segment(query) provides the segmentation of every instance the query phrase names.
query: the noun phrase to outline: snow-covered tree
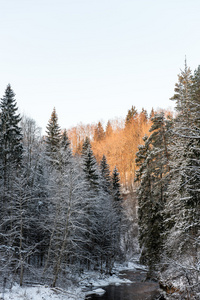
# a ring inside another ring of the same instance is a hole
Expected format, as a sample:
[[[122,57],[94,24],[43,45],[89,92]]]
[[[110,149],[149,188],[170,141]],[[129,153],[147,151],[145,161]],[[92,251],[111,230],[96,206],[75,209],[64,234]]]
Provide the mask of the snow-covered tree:
[[[109,194],[110,194],[112,190],[111,179],[109,166],[106,159],[105,155],[104,154],[100,163],[100,171],[102,178],[102,186],[105,192]]]
[[[176,101],[176,109],[177,113],[173,123],[172,136],[170,148],[170,182],[167,193],[166,220],[166,224],[167,232],[165,246],[165,255],[164,259],[165,263],[165,269],[173,280],[173,276],[180,276],[186,287],[185,291],[191,296],[198,291],[199,281],[198,279],[199,275],[198,267],[199,263],[199,235],[200,229],[199,225],[200,213],[199,191],[200,185],[200,142],[199,110],[200,104],[200,100],[199,93],[200,85],[199,68],[192,74],[185,61],[185,68],[178,77],[178,82],[175,87],[175,94],[171,99]],[[163,271],[163,274],[167,273]]]
[[[0,147],[1,175],[0,175],[4,186],[7,186],[9,184],[9,180],[13,171],[17,168],[19,168],[21,163],[23,150],[22,143],[22,132],[20,126],[20,122],[21,118],[17,111],[18,110],[14,92],[9,84],[5,91],[5,95],[1,98],[0,105]]]
[[[169,129],[172,121],[165,120],[163,112],[155,115],[152,119],[152,125],[149,131],[151,134],[149,138],[146,135],[143,139],[144,141],[144,145],[139,146],[139,150],[136,156],[136,163],[139,168],[136,174],[136,181],[139,181],[138,194],[138,203],[139,207],[138,211],[139,221],[139,238],[142,251],[141,260],[149,265],[149,274],[151,277],[156,264],[159,262],[162,251],[163,244],[164,224],[164,211],[166,200],[166,193],[168,181],[167,176],[169,172],[169,152],[168,148],[169,142]]]
[[[99,186],[98,179],[99,175],[98,174],[98,167],[95,156],[94,156],[89,139],[87,137],[83,144],[82,151],[82,164],[83,170],[88,181],[91,187],[91,189],[96,190],[98,190],[98,184]]]
[[[9,84],[5,90],[5,94],[1,100],[0,105],[0,176],[0,202],[1,206],[0,213],[0,230],[1,232],[0,245],[3,250],[4,254],[1,260],[3,264],[7,261],[8,271],[16,270],[16,263],[14,263],[14,267],[12,269],[12,265],[15,260],[17,254],[16,252],[15,243],[18,244],[17,240],[19,231],[16,228],[16,211],[18,211],[17,204],[19,195],[16,194],[15,183],[21,176],[22,158],[23,153],[22,138],[22,132],[20,126],[20,116],[17,112],[17,104],[15,99],[15,95]],[[3,259],[4,255],[6,256],[6,260]]]
[[[49,121],[46,128],[46,135],[47,133],[46,140],[46,151],[47,155],[52,163],[54,165],[58,164],[58,160],[57,162],[58,157],[57,156],[60,149],[61,131],[60,127],[58,123],[58,117],[55,108],[54,108]]]

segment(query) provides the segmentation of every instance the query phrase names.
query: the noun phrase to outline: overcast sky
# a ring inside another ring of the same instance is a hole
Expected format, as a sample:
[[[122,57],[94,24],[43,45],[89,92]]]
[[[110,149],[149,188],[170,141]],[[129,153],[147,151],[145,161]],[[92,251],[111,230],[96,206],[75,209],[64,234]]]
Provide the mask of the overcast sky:
[[[169,99],[173,94],[174,86],[177,79],[177,75],[184,66],[185,54],[189,65],[193,71],[200,63],[200,0],[194,0],[78,0],[0,0],[0,97],[3,96],[6,87],[9,82],[15,92],[18,106],[21,114],[25,114],[33,118],[44,131],[54,106],[57,112],[60,126],[67,129],[81,122],[90,123],[102,120],[106,123],[108,119],[126,116],[128,110],[134,104],[139,111],[143,107],[149,111],[153,107],[167,108],[174,105]]]

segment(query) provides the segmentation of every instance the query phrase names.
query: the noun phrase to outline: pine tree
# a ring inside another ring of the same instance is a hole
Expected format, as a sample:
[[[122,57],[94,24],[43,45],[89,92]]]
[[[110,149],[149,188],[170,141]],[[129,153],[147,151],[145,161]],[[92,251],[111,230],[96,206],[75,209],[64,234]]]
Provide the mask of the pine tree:
[[[140,114],[140,123],[142,124],[146,124],[148,120],[148,113],[147,112],[143,107],[142,110]]]
[[[69,147],[70,143],[67,133],[66,129],[65,128],[61,135],[61,146],[63,149],[67,149]]]
[[[105,155],[104,154],[100,163],[100,170],[102,178],[103,184],[103,188],[106,193],[110,194],[111,192],[111,179],[109,166],[106,159]]]
[[[72,159],[72,152],[70,146],[70,142],[68,137],[67,132],[68,131],[64,130],[61,135],[60,146],[60,168],[66,168],[70,163]]]
[[[155,112],[153,108],[152,107],[150,114],[150,118],[149,116],[150,119],[150,121],[153,116],[154,118]]]
[[[106,127],[106,132],[105,133],[106,137],[110,137],[112,135],[113,131],[113,129],[110,121],[108,121]]]
[[[156,114],[152,119],[153,124],[149,131],[151,132],[150,137],[145,136],[143,140],[145,144],[143,146],[139,146],[139,150],[137,154],[136,163],[139,168],[136,174],[136,181],[140,182],[138,189],[138,198],[139,210],[138,208],[140,234],[139,235],[140,244],[142,248],[142,254],[141,259],[148,264],[150,277],[152,276],[155,265],[159,262],[163,247],[164,219],[164,211],[166,200],[166,193],[168,181],[167,177],[169,170],[169,152],[168,148],[169,142],[168,134],[170,125],[171,123],[164,119],[164,113]]]
[[[46,134],[47,132],[46,141],[46,151],[47,155],[50,159],[53,164],[58,164],[57,158],[58,160],[58,155],[60,148],[61,132],[60,127],[58,124],[58,119],[55,108],[54,108],[49,121],[47,125]]]
[[[82,151],[83,170],[84,171],[86,178],[91,186],[91,189],[96,190],[98,190],[98,184],[99,186],[98,179],[99,177],[98,172],[98,168],[97,163],[92,150],[89,138],[86,138],[84,144],[83,142]]]
[[[0,169],[0,206],[1,204],[0,215],[1,241],[1,245],[4,252],[3,256],[5,260],[1,259],[5,264],[1,266],[1,270],[6,267],[6,272],[15,271],[18,260],[18,255],[16,250],[19,245],[19,222],[20,214],[22,211],[19,206],[20,191],[15,189],[15,182],[20,180],[21,174],[23,153],[22,138],[22,131],[19,124],[21,119],[19,114],[17,112],[17,106],[14,93],[9,84],[5,90],[5,94],[1,100],[0,105]]]
[[[154,256],[153,258],[151,253],[155,251],[151,244],[152,238],[152,220],[155,216],[153,208],[153,182],[152,177],[151,154],[151,148],[149,140],[147,136],[143,137],[144,145],[140,145],[136,154],[136,164],[138,168],[136,175],[135,181],[139,182],[139,186],[137,190],[138,198],[138,214],[139,236],[139,241],[142,251],[140,259],[142,263],[149,264],[150,268],[154,261]],[[151,259],[152,257],[153,261],[152,263]]]
[[[116,166],[115,167],[112,174],[112,187],[113,195],[113,199],[117,206],[118,205],[120,209],[121,205],[122,199],[121,193],[121,189],[119,173]]]
[[[176,101],[176,105],[177,115],[174,121],[173,136],[173,143],[171,149],[171,155],[172,159],[171,164],[171,180],[169,188],[169,203],[171,204],[168,208],[169,217],[168,221],[169,225],[169,231],[168,242],[170,239],[171,251],[171,256],[181,259],[181,256],[187,253],[191,253],[194,260],[197,258],[197,243],[199,228],[198,221],[200,217],[199,210],[199,177],[200,164],[199,160],[200,150],[199,136],[200,131],[199,120],[199,110],[200,104],[199,91],[200,87],[199,70],[195,71],[193,76],[185,60],[185,68],[178,77],[178,82],[175,86],[175,94],[171,99]],[[177,241],[179,241],[179,244],[177,248]],[[175,240],[172,236],[176,237]]]
[[[133,105],[129,111],[128,109],[128,111],[125,122],[125,126],[127,126],[132,123],[132,122],[137,115],[137,111],[135,105],[133,108]]]
[[[112,174],[112,179],[111,177],[112,183],[112,203],[113,209],[115,213],[115,222],[113,230],[113,252],[115,256],[115,257],[122,258],[121,245],[122,230],[124,226],[124,217],[123,204],[123,200],[121,192],[120,176],[116,166],[114,167]]]
[[[102,141],[105,137],[105,133],[102,125],[101,122],[97,122],[99,123],[95,126],[94,133],[94,141],[98,141],[96,142]]]
[[[178,77],[178,81],[175,86],[175,94],[171,99],[176,102],[176,114],[171,131],[171,144],[169,148],[170,152],[170,179],[167,191],[167,204],[165,210],[166,219],[165,222],[166,229],[165,240],[164,257],[165,267],[162,274],[164,279],[163,273],[169,281],[169,274],[172,277],[179,275],[187,288],[185,288],[185,292],[189,298],[193,298],[193,296],[199,292],[198,288],[199,284],[198,276],[199,272],[198,264],[199,240],[199,225],[200,213],[199,200],[200,164],[199,159],[200,155],[199,132],[199,113],[200,101],[199,94],[200,82],[197,68],[193,76],[192,73],[185,60],[185,68]]]
[[[8,183],[13,170],[20,167],[22,159],[23,150],[22,143],[22,133],[21,129],[19,125],[21,119],[19,114],[17,114],[17,106],[14,93],[9,84],[5,90],[5,94],[1,100],[0,105],[1,114],[0,115],[0,155],[2,179],[5,187]]]

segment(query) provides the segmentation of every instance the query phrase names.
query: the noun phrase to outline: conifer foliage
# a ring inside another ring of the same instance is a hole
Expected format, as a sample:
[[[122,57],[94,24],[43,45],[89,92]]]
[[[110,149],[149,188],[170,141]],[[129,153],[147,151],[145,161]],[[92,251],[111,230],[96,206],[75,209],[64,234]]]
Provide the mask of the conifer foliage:
[[[152,134],[148,137],[144,136],[144,145],[139,147],[136,160],[137,165],[139,168],[137,172],[136,181],[140,181],[140,185],[138,189],[138,195],[139,211],[138,209],[139,219],[140,233],[139,237],[142,250],[141,260],[149,265],[150,277],[152,274],[153,268],[155,267],[155,263],[159,261],[159,258],[162,251],[163,243],[162,237],[164,230],[164,210],[166,199],[167,175],[169,171],[168,165],[169,161],[168,144],[169,146],[168,131],[168,120],[164,119],[164,114],[160,113],[155,115],[152,119],[153,124],[149,131]]]
[[[57,114],[55,108],[54,108],[52,112],[51,117],[47,125],[46,132],[47,133],[46,140],[46,150],[47,154],[52,161],[53,163],[53,160],[55,164],[60,147],[61,130],[59,125],[58,123],[58,119]]]
[[[160,275],[156,274],[167,284],[171,281],[176,283],[181,291],[181,297],[193,299],[200,292],[199,287],[199,270],[200,228],[199,224],[200,216],[200,123],[200,70],[199,66],[193,75],[185,60],[185,68],[178,77],[178,81],[175,86],[175,93],[171,100],[175,101],[176,107],[176,115],[174,119],[161,113],[153,113],[151,117],[152,124],[149,137],[145,136],[143,145],[139,146],[136,161],[138,169],[136,173],[136,181],[139,182],[138,191],[138,196],[139,238],[142,251],[141,260],[149,266],[149,276],[156,275],[155,271],[161,271]],[[177,278],[185,284],[180,287]]]
[[[111,272],[114,261],[119,258],[117,250],[121,244],[113,238],[116,234],[117,215],[112,200],[112,190],[109,167],[104,155],[101,166],[98,164],[92,150],[89,138],[87,138],[83,144],[81,156],[73,156],[69,139],[66,130],[61,131],[58,121],[58,116],[54,108],[47,126],[46,135],[43,139],[38,128],[33,120],[25,117],[21,118],[17,111],[17,107],[14,93],[9,84],[0,104],[0,201],[1,206],[0,215],[0,278],[8,278],[11,284],[16,281],[22,286],[25,281],[33,279],[38,282],[42,281],[52,285],[66,285],[67,280],[66,273],[73,269],[79,271],[85,268],[95,268],[102,272]]]
[[[0,115],[0,157],[4,180],[8,180],[9,173],[8,175],[9,168],[13,168],[18,167],[22,159],[22,151],[23,153],[22,144],[22,134],[21,129],[19,126],[20,120],[20,116],[17,112],[18,109],[16,104],[15,95],[10,85],[8,85],[5,91],[5,94],[1,100],[0,105],[1,114]]]
[[[21,257],[22,249],[21,245],[22,239],[22,233],[21,229],[22,223],[22,217],[20,219],[20,214],[22,216],[24,209],[24,192],[22,195],[23,185],[23,180],[21,180],[21,171],[23,155],[22,138],[22,131],[19,124],[21,119],[19,114],[17,112],[17,106],[14,93],[9,84],[5,90],[5,94],[1,100],[0,105],[0,196],[0,207],[1,205],[0,214],[1,243],[0,252],[2,258],[0,261],[0,268],[8,273],[10,271],[15,272],[19,261],[23,259]]]

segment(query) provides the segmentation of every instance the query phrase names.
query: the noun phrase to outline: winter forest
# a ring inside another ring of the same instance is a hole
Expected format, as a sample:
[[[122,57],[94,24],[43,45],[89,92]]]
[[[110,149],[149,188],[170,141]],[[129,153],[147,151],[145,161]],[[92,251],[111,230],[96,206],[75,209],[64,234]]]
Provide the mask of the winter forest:
[[[181,290],[184,299],[194,299],[200,291],[200,114],[200,66],[193,73],[185,61],[185,67],[178,76],[174,94],[170,100],[175,102],[175,112],[152,109],[149,116],[145,108],[139,113],[134,105],[128,111],[125,119],[109,120],[104,128],[101,122],[85,125],[81,124],[67,130],[60,127],[55,107],[47,124],[45,136],[41,136],[40,129],[34,120],[18,113],[17,100],[9,83],[0,102],[0,285],[17,283],[21,285],[38,282],[54,287],[67,285],[70,278],[87,270],[96,270],[100,273],[112,274],[114,264],[129,261],[133,256],[138,255],[140,262],[148,267],[148,278],[158,280],[163,289]]]

